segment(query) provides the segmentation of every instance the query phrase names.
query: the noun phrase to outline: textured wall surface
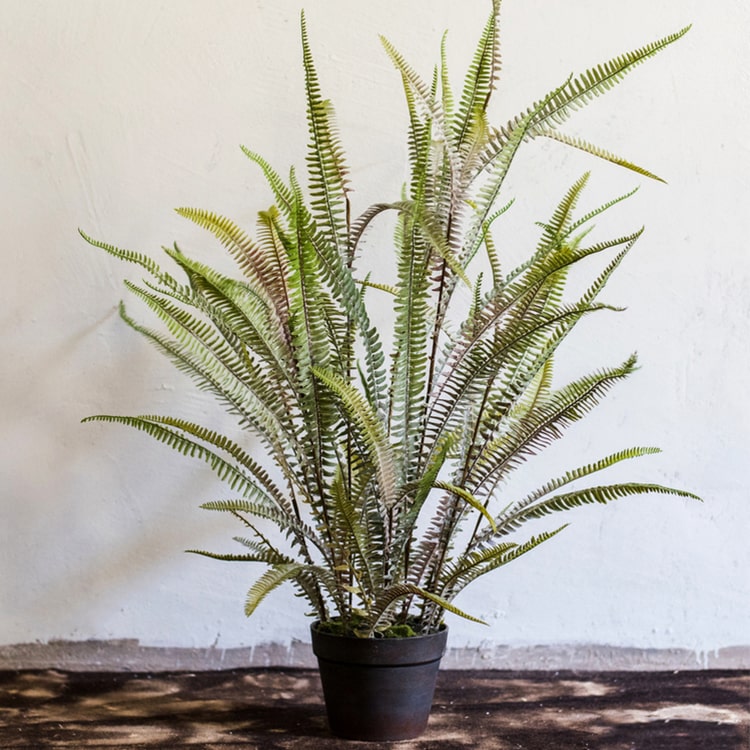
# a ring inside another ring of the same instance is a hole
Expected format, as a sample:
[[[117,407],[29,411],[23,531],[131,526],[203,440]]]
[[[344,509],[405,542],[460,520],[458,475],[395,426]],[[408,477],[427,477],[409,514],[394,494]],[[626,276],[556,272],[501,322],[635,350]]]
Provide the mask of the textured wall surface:
[[[0,33],[0,201],[3,269],[0,489],[0,645],[132,638],[149,647],[233,649],[278,644],[281,654],[308,632],[302,603],[282,588],[251,619],[242,617],[242,600],[257,571],[184,555],[186,547],[229,549],[234,525],[197,509],[200,502],[226,495],[207,470],[124,428],[78,424],[81,417],[98,412],[175,414],[222,427],[228,420],[116,316],[123,275],[139,274],[82,243],[75,228],[123,247],[153,254],[174,241],[201,259],[229,267],[221,247],[172,212],[185,204],[219,211],[250,227],[270,199],[260,176],[237,147],[242,143],[262,153],[280,170],[304,162],[305,143],[296,0],[3,0]],[[585,170],[593,170],[591,205],[642,184],[639,193],[602,222],[613,237],[646,225],[646,232],[604,298],[629,310],[585,329],[570,342],[561,375],[618,363],[637,349],[642,369],[532,469],[544,478],[627,445],[659,445],[665,451],[633,467],[631,476],[690,488],[705,498],[704,504],[650,496],[570,514],[571,527],[553,542],[467,591],[460,604],[490,622],[487,628],[451,618],[453,647],[466,649],[597,644],[626,649],[686,649],[700,666],[713,651],[750,645],[749,510],[745,476],[750,442],[750,403],[745,382],[750,368],[750,270],[744,228],[750,190],[748,5],[738,0],[709,4],[695,0],[572,0],[504,0],[504,75],[492,113],[500,124],[575,72],[693,22],[689,37],[635,72],[615,91],[572,119],[565,130],[644,164],[670,182],[660,185],[551,143],[530,143],[510,176],[506,192],[517,200],[500,241],[502,252],[522,254],[534,243],[534,221],[545,219],[564,190]],[[484,21],[490,2],[328,0],[307,3],[308,25],[324,90],[335,102],[352,172],[355,209],[397,196],[404,176],[404,114],[398,77],[380,47],[376,33],[384,32],[423,75],[430,75],[444,28],[449,28],[450,61],[458,77]],[[133,300],[132,312],[149,318]],[[371,252],[384,252],[387,236]]]

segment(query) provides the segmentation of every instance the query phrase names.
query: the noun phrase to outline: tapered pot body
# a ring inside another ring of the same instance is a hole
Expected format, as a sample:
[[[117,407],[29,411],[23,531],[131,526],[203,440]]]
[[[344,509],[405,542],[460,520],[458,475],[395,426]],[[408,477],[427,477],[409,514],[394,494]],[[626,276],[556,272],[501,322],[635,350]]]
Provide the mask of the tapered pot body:
[[[447,642],[447,627],[431,635],[406,638],[363,639],[320,633],[314,623],[311,628],[313,651],[317,657],[330,729],[337,736],[348,739],[371,741],[394,741],[417,737],[425,730],[429,718],[439,666]]]

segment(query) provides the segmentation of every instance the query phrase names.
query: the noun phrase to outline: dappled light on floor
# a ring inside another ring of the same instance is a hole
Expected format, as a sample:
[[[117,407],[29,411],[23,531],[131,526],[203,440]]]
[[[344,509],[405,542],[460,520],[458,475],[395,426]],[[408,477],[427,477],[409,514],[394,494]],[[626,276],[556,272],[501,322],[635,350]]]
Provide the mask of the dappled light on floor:
[[[341,750],[355,746],[378,749],[395,747],[393,743],[353,743],[331,737],[327,729],[317,672],[310,670],[249,670],[144,674],[46,671],[0,672],[0,748],[184,748],[264,750]],[[568,673],[564,672],[449,671],[441,672],[429,727],[422,738],[397,744],[399,750],[563,750],[592,749],[603,750],[750,750],[750,671]]]

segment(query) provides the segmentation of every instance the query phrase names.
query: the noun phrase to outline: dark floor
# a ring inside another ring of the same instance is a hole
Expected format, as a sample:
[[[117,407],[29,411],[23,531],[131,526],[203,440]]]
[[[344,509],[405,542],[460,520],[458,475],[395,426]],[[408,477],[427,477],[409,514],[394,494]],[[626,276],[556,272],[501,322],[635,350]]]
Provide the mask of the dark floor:
[[[195,748],[226,750],[338,750],[355,747],[379,749],[397,746],[399,750],[445,750],[463,748],[478,750],[569,750],[588,748],[602,750],[750,750],[750,671],[642,672],[555,672],[441,671],[429,728],[421,739],[400,743],[355,743],[331,738],[327,731],[316,672],[307,670],[249,670],[217,672],[136,674],[47,671],[0,672],[0,748]]]

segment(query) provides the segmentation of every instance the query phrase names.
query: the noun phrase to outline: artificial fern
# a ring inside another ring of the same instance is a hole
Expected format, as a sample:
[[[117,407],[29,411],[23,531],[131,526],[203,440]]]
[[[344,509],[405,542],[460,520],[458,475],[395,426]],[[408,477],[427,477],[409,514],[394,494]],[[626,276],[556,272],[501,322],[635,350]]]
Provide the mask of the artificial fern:
[[[348,168],[331,103],[323,95],[303,15],[301,31],[309,135],[306,190],[293,170],[285,180],[257,153],[242,147],[270,186],[275,204],[259,213],[255,237],[219,213],[184,207],[178,213],[213,234],[235,260],[242,276],[235,280],[185,256],[177,247],[164,251],[185,277],[180,283],[149,257],[82,236],[93,245],[146,271],[145,281],[126,285],[162,323],[158,329],[143,327],[121,308],[122,318],[236,417],[239,430],[232,438],[179,418],[154,415],[89,417],[136,428],[183,454],[204,461],[236,496],[204,502],[202,508],[234,515],[246,529],[238,552],[190,551],[223,561],[261,563],[268,568],[249,589],[245,610],[250,615],[271,591],[288,581],[309,601],[318,620],[359,636],[434,631],[446,611],[477,620],[452,602],[467,585],[552,539],[563,527],[518,542],[510,539],[528,521],[586,505],[650,492],[692,498],[689,492],[640,481],[582,486],[581,481],[616,464],[656,452],[654,448],[627,448],[543,482],[521,499],[509,498],[508,478],[599,404],[608,391],[633,371],[636,357],[554,386],[553,363],[560,346],[582,318],[617,311],[597,298],[639,235],[640,231],[586,245],[592,221],[631,195],[615,197],[579,217],[577,207],[589,175],[576,180],[541,227],[538,242],[519,266],[508,271],[494,236],[512,200],[500,206],[505,178],[524,144],[542,136],[657,180],[651,171],[558,129],[574,112],[609,90],[634,68],[682,36],[687,28],[566,80],[500,127],[489,125],[488,107],[500,75],[499,0],[495,0],[457,100],[451,88],[444,36],[434,77],[427,82],[385,38],[382,43],[402,80],[408,114],[409,175],[401,196],[380,202],[352,217]],[[385,213],[396,214],[390,278],[358,277],[367,229]],[[610,257],[577,297],[566,296],[569,271],[609,252]],[[382,335],[370,312],[387,304],[393,308],[392,348],[387,359]],[[243,431],[259,438],[266,459],[251,454]],[[489,265],[488,284],[471,263],[482,253]],[[459,303],[455,291],[467,288],[471,304]],[[267,538],[267,523],[277,526],[279,540]],[[272,479],[266,460],[276,466],[281,480]]]

